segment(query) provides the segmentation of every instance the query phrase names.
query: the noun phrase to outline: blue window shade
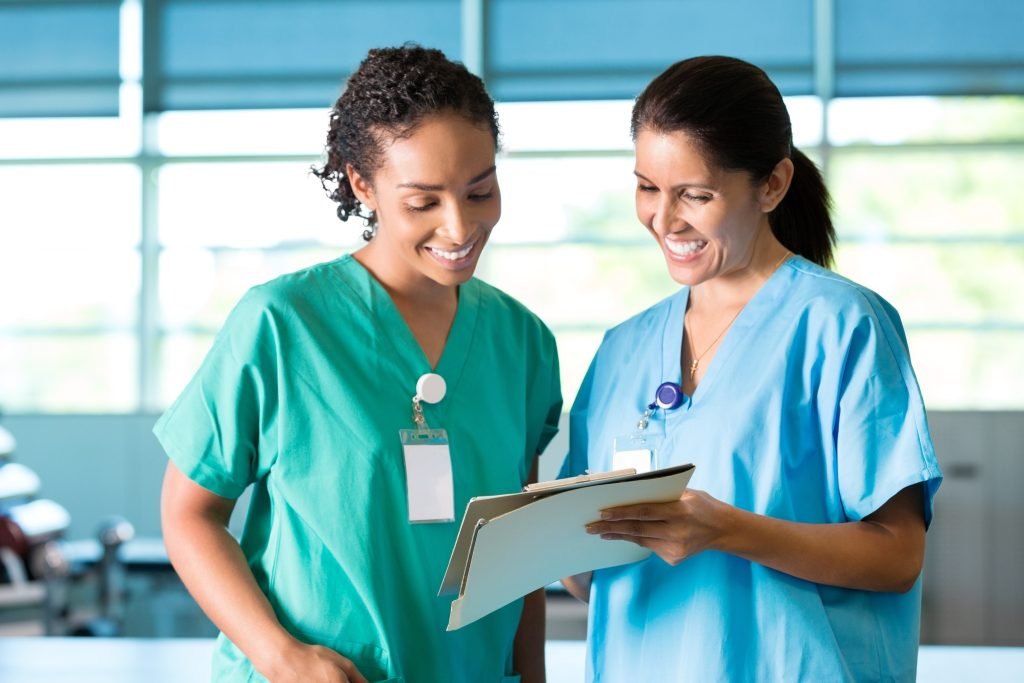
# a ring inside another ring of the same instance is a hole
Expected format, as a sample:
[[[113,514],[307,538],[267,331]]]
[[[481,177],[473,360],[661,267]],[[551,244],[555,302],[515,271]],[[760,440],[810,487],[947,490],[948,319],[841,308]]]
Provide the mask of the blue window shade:
[[[836,96],[954,95],[1024,93],[1024,2],[1016,0],[836,0]]]
[[[451,59],[458,59],[461,45],[460,0],[157,0],[147,21],[148,44],[145,59],[144,100],[148,111],[227,109],[275,107],[329,107],[341,91],[345,77],[355,69],[371,47],[396,46],[408,41],[443,50]]]
[[[486,22],[486,76],[492,95],[501,100],[633,99],[651,79],[675,61],[702,54],[732,55],[755,63],[765,69],[785,94],[809,94],[813,89],[812,0],[773,2],[742,0],[490,0]]]
[[[51,2],[40,0],[36,2],[0,2],[0,117],[54,116],[109,116],[118,114],[119,72],[119,2],[115,0],[88,2]]]

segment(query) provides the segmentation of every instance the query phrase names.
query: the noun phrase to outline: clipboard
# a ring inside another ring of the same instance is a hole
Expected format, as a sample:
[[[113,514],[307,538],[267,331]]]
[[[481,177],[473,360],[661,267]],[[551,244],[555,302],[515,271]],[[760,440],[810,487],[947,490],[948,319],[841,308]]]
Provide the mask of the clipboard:
[[[531,592],[569,575],[641,560],[649,556],[652,551],[627,541],[607,540],[585,533],[585,524],[600,519],[600,511],[606,508],[646,502],[667,502],[678,499],[686,488],[694,469],[692,463],[638,474],[632,470],[586,475],[528,486],[523,492],[498,496],[475,497],[469,501],[438,595],[458,594],[451,607],[448,631],[456,630]]]

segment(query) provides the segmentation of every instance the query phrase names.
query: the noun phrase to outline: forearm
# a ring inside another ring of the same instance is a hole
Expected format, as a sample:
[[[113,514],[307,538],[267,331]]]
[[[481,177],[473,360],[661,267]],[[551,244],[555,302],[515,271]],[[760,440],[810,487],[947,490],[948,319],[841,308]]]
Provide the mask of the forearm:
[[[869,521],[829,524],[809,524],[792,522],[755,514],[730,506],[725,506],[723,523],[726,531],[715,545],[717,549],[812,582],[848,588],[874,591],[905,592],[912,587],[920,571],[923,549],[920,553],[883,525]]]
[[[173,481],[166,487],[162,507],[162,520],[164,541],[172,564],[188,590],[213,623],[266,675],[289,648],[299,644],[280,624],[268,600],[259,588],[237,542],[226,529],[226,522],[231,510],[204,514],[181,504]],[[170,477],[179,483],[179,475]]]
[[[574,597],[584,603],[589,603],[589,598],[590,588],[593,572],[583,573],[563,578],[561,582],[567,591]]]
[[[514,644],[514,665],[524,683],[545,683],[545,654],[546,598],[544,589],[540,589],[525,596],[522,613]]]
[[[874,591],[905,592],[914,585],[923,564],[925,536],[923,491],[921,485],[912,485],[899,492],[861,521],[849,523],[799,523],[748,512],[716,499],[701,490],[687,490],[679,500],[663,503],[623,506],[602,511],[602,520],[587,525],[587,532],[609,540],[626,540],[650,549],[673,566],[705,550],[716,550],[735,555],[805,580],[842,587]]]
[[[164,538],[172,564],[185,585],[200,606],[220,630],[251,659],[258,653],[265,653],[279,648],[289,637],[278,621],[266,597],[259,589],[236,541],[225,528],[199,521],[181,522],[165,526]]]

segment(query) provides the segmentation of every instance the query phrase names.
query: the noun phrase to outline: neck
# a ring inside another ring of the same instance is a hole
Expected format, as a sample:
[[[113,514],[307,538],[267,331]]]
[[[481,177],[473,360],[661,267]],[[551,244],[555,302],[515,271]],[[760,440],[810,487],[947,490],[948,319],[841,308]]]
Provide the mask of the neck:
[[[750,299],[792,253],[771,235],[770,242],[763,244],[761,249],[755,244],[747,263],[728,275],[717,277],[691,287],[689,308],[704,310],[728,310],[743,307]]]
[[[353,257],[380,283],[400,309],[408,308],[428,310],[453,306],[457,301],[457,287],[443,285],[419,274],[412,274],[406,269],[397,268],[391,259],[382,258],[382,251],[374,240],[367,245],[354,253]]]

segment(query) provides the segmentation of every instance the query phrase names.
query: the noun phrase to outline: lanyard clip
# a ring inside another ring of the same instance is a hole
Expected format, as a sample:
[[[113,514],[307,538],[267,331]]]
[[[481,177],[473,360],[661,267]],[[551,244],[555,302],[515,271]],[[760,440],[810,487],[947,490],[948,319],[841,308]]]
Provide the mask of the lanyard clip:
[[[422,408],[422,401],[433,404],[437,403],[443,399],[446,393],[446,382],[441,375],[434,373],[426,373],[418,379],[415,394],[412,398],[412,419],[416,426],[417,431],[421,434],[429,430]]]
[[[423,411],[421,401],[419,395],[417,395],[412,398],[412,419],[416,427],[417,432],[421,433],[421,434],[429,430]]]
[[[642,433],[648,426],[651,418],[658,408],[657,402],[649,404],[637,423],[637,430]]]
[[[657,388],[654,401],[649,404],[637,423],[637,427],[638,431],[643,432],[648,426],[651,418],[659,407],[665,410],[675,409],[684,403],[685,397],[680,386],[672,382],[664,382]]]

